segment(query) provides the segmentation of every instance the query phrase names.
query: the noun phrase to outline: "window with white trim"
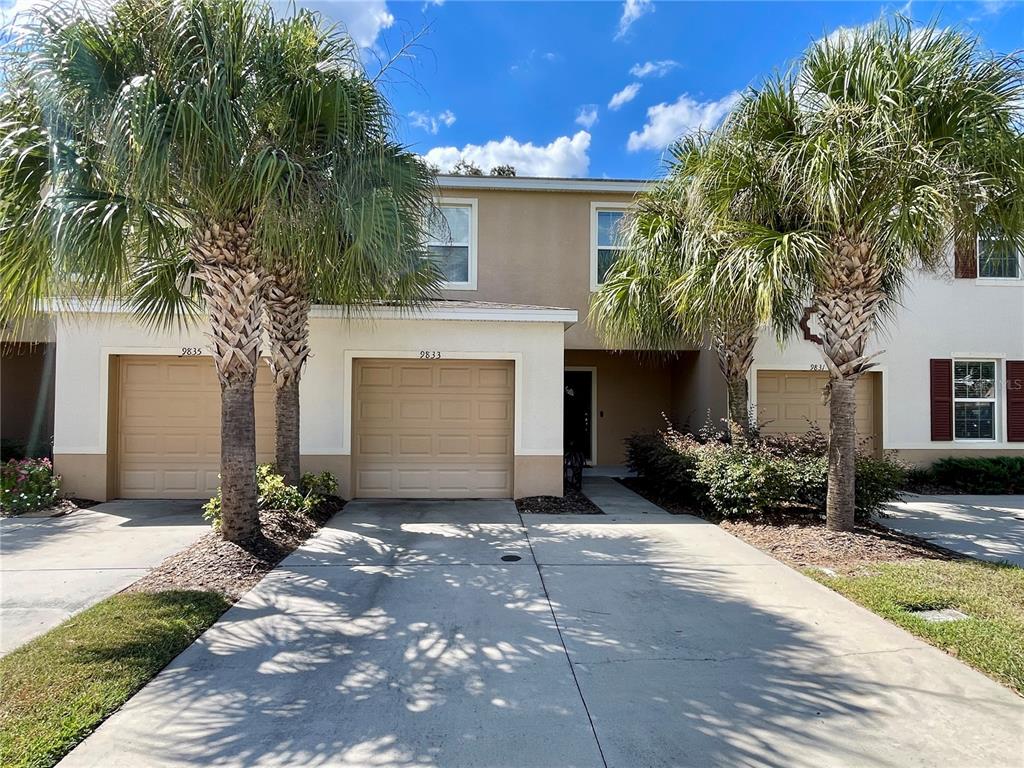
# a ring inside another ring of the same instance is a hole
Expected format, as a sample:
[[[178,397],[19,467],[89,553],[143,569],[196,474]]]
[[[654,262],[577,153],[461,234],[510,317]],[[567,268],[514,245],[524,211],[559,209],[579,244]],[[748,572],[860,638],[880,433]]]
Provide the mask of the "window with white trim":
[[[990,279],[1020,279],[1021,275],[1020,255],[1013,240],[1000,234],[979,236],[977,248],[978,262],[978,277]]]
[[[953,378],[954,438],[958,440],[995,440],[998,408],[997,399],[997,365],[995,360],[953,360]]]
[[[626,212],[625,206],[592,204],[591,265],[591,286],[594,290],[603,283],[610,268],[615,262],[624,248],[622,229]]]
[[[472,201],[458,202],[441,200],[436,206],[427,227],[427,248],[442,274],[444,288],[471,289],[476,288],[475,206]]]

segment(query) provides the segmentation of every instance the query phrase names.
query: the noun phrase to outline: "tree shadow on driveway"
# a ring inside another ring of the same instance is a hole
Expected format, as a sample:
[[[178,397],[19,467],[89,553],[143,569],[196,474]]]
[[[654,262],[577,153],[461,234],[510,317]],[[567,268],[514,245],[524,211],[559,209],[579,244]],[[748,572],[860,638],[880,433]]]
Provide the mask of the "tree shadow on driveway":
[[[341,514],[320,536],[290,558],[69,757],[66,765],[501,766],[528,766],[883,765],[934,764],[936,732],[950,764],[971,765],[975,756],[993,762],[980,744],[996,727],[1003,736],[1021,712],[983,684],[965,687],[927,676],[949,672],[955,663],[759,553],[727,552],[719,566],[700,553],[707,530],[669,519],[641,527],[613,520],[530,522],[530,536],[518,521],[473,523],[472,517],[434,521]],[[850,621],[889,629],[865,640]],[[508,550],[523,554],[520,563],[498,562]]]

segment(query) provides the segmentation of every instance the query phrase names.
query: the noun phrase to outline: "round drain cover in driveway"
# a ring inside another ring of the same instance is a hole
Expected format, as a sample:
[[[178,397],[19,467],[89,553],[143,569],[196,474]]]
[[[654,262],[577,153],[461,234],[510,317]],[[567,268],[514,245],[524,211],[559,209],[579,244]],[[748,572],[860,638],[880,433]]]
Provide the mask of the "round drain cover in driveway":
[[[518,555],[514,555],[511,554],[507,555],[501,556],[501,560],[507,562],[513,562],[520,561],[521,557]]]

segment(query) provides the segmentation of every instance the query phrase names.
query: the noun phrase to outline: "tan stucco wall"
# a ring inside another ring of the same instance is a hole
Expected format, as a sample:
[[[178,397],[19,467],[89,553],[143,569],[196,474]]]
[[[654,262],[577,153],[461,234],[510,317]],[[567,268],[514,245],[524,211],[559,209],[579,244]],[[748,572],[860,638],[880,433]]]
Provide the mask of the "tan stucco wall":
[[[579,322],[565,332],[566,349],[607,349],[587,321],[590,296],[591,203],[629,203],[633,197],[628,194],[577,192],[441,189],[442,197],[476,200],[478,221],[478,270],[477,291],[446,291],[445,296],[452,299],[494,301],[570,308],[579,311]]]
[[[672,379],[675,360],[666,356],[597,350],[565,350],[565,366],[593,367],[597,369],[597,405],[594,416],[597,432],[597,464],[621,464],[624,460],[624,439],[637,432],[655,430],[666,426],[662,414],[673,414]]]
[[[677,427],[698,432],[709,420],[716,426],[727,417],[727,390],[715,354],[711,351],[682,351],[674,364],[672,383],[672,420]]]
[[[913,466],[925,467],[940,459],[953,457],[962,458],[993,458],[999,456],[1024,456],[1024,444],[1019,448],[998,447],[990,449],[984,449],[972,444],[972,448],[958,449],[901,449],[892,451],[903,461]]]
[[[563,455],[516,455],[514,466],[514,497],[519,498],[530,496],[545,495],[562,497],[563,493]]]
[[[106,454],[65,454],[55,453],[53,458],[54,464],[54,471],[62,477],[61,493],[66,496],[102,501],[112,498],[108,494],[108,458]]]

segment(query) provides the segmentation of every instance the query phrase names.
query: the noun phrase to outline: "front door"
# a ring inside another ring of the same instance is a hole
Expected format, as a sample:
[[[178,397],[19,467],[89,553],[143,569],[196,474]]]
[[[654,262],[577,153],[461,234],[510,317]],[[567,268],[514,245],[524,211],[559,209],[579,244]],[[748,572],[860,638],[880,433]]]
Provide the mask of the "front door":
[[[580,450],[588,463],[595,463],[592,453],[593,439],[593,404],[592,400],[594,371],[589,370],[565,370],[564,375],[564,450],[568,453]]]

